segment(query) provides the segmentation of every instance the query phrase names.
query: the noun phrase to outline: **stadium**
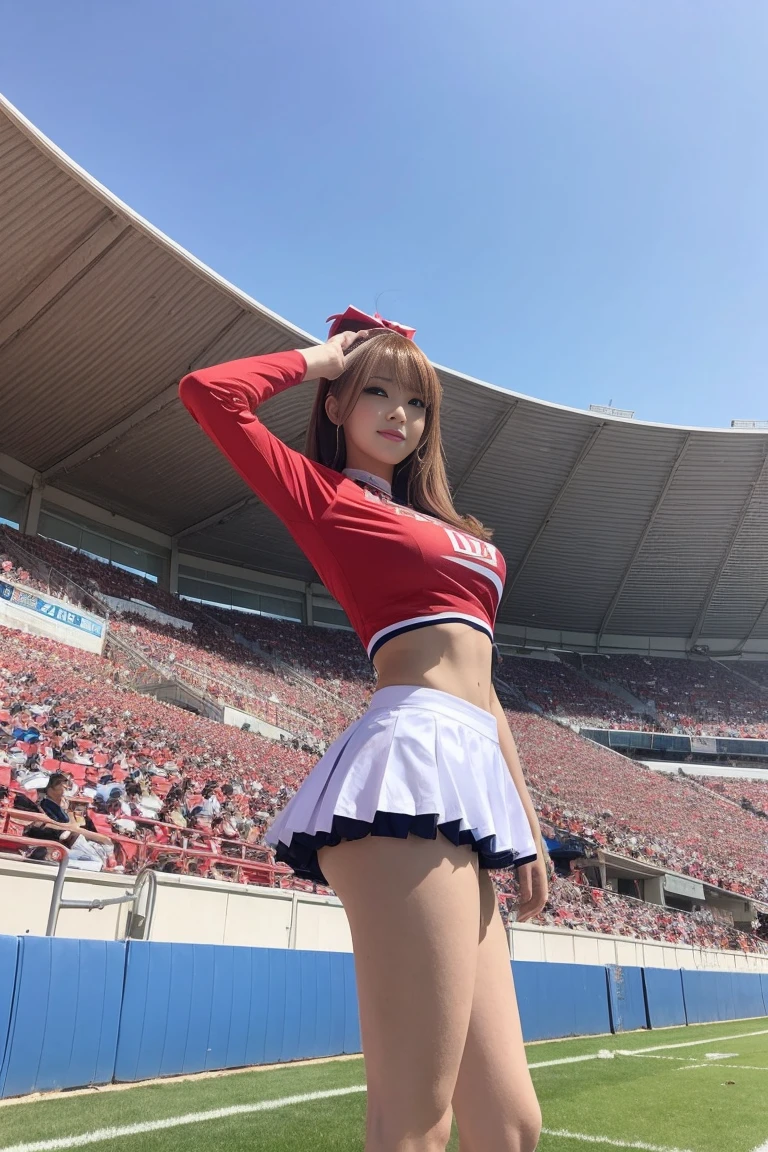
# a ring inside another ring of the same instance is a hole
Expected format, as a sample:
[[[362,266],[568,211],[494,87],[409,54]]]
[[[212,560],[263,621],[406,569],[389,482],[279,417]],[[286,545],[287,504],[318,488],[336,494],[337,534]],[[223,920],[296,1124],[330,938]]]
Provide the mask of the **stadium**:
[[[323,751],[364,708],[374,686],[370,663],[346,619],[282,524],[246,487],[178,403],[178,380],[199,366],[318,342],[216,275],[101,186],[0,98],[0,375],[4,414],[0,464],[0,1032],[0,1098],[263,1065],[277,1069],[197,1082],[194,1096],[158,1097],[159,1087],[104,1097],[91,1143],[142,1134],[142,1146],[178,1125],[217,1119],[221,1141],[293,1148],[341,1114],[353,1141],[362,1105],[350,938],[343,912],[331,889],[293,876],[263,843],[263,832]],[[642,1065],[644,1078],[626,1127],[586,1141],[654,1149],[696,1137],[647,1126],[648,1104],[663,1090],[650,1049],[673,1048],[696,1108],[720,1073],[697,1045],[738,1047],[729,1059],[752,1094],[764,1091],[768,1054],[757,1018],[768,1010],[768,429],[679,427],[636,421],[630,413],[568,409],[437,366],[444,391],[443,429],[455,505],[490,525],[509,568],[495,636],[503,655],[498,688],[545,831],[552,864],[551,900],[534,924],[514,926],[514,881],[496,876],[528,1041],[553,1041],[531,1057],[543,1078],[592,1059],[608,1093]],[[38,798],[53,772],[66,774],[64,794],[82,829],[96,834],[76,851],[40,834]],[[302,448],[314,391],[310,384],[267,404],[264,423],[291,447]],[[13,1108],[2,1150],[55,1146],[42,1101],[32,1119]],[[545,1133],[553,1147],[573,1147],[579,1121],[562,1109]],[[56,1014],[40,994],[54,968],[74,993]],[[219,1031],[196,1030],[187,999],[213,999]],[[263,981],[283,1007],[263,1016],[242,989]],[[281,1101],[314,1101],[289,1138]],[[621,1032],[678,1026],[663,1042]],[[85,1125],[74,1095],[66,1114],[74,1132]],[[68,1020],[84,1039],[80,1050],[63,1044]],[[748,1148],[714,1130],[719,1146]],[[237,1126],[254,1113],[262,1127]]]

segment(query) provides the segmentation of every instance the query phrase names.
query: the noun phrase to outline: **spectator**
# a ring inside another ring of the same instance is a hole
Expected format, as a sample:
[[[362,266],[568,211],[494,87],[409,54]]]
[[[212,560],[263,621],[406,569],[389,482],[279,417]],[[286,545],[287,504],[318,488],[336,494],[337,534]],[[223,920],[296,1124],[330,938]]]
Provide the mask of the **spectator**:
[[[52,820],[59,824],[66,825],[76,833],[74,841],[68,845],[70,852],[70,860],[76,862],[91,862],[98,865],[97,871],[102,869],[114,851],[110,838],[95,831],[91,832],[80,826],[74,815],[70,816],[61,805],[65,802],[64,794],[69,778],[63,773],[53,772],[44,788],[38,790],[38,800],[40,809]]]
[[[138,660],[128,664],[116,648],[107,660],[30,635],[19,648],[17,634],[0,628],[0,746],[7,746],[7,765],[18,783],[39,788],[47,760],[57,758],[82,781],[77,797],[92,795],[103,774],[109,789],[123,784],[132,813],[168,821],[164,835],[176,838],[196,804],[203,821],[183,839],[198,849],[201,838],[229,840],[233,830],[247,859],[269,860],[262,843],[266,823],[296,791],[322,746],[366,706],[376,680],[354,634],[182,601],[141,579],[42,538],[23,539],[24,546],[89,590],[151,603],[175,619],[177,624],[158,623],[136,613],[110,619],[110,631],[129,639]],[[591,655],[579,661],[504,658],[500,679],[512,685],[506,711],[543,823],[558,831],[717,885],[751,899],[768,901],[768,859],[765,848],[766,783],[709,783],[660,775],[579,737],[573,730],[584,724],[753,736],[768,733],[761,664],[749,665],[747,680],[715,661]],[[556,883],[548,914],[576,925],[626,927],[648,939],[667,932],[703,946],[723,939],[723,927],[681,915],[671,924],[671,910],[635,906],[623,898],[598,895],[585,898]],[[163,669],[218,702],[233,703],[285,729],[280,743],[237,728],[228,728],[133,692],[138,662],[155,677]],[[149,779],[155,772],[174,782],[169,791],[154,796]],[[302,888],[294,876],[270,874],[279,885]],[[40,577],[28,564],[22,573],[31,583]],[[0,528],[9,540],[19,535]]]
[[[204,788],[202,795],[203,799],[198,815],[203,818],[211,820],[220,816],[221,812],[221,805],[215,794],[215,790],[214,786],[208,785]]]
[[[101,870],[113,852],[111,841],[105,836],[81,826],[74,816],[70,817],[62,807],[67,777],[61,773],[53,773],[44,787],[38,790],[38,803],[23,794],[17,794],[13,804],[17,810],[40,814],[42,820],[29,822],[22,835],[30,838],[62,843],[70,852],[70,863],[72,867],[84,867],[90,870]],[[30,853],[31,859],[44,859],[45,849],[39,846]]]

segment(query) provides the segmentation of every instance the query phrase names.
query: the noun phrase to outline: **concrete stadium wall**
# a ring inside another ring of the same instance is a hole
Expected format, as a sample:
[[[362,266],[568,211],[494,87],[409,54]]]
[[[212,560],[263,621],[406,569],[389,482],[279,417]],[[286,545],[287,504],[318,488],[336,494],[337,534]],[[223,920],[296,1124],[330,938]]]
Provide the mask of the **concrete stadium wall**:
[[[349,953],[168,943],[79,940],[25,936],[0,936],[0,1094],[2,1098],[101,1084],[361,1052],[361,1044],[353,957]],[[650,970],[609,966],[512,961],[525,1040],[617,1032],[665,1023],[684,1007],[683,1023],[768,1016],[768,974],[662,971],[660,979]]]
[[[101,594],[101,598],[105,600],[113,611],[120,612],[131,612],[157,622],[171,625],[181,630],[192,631],[193,627],[192,622],[166,613],[142,601],[133,600]]]
[[[240,727],[245,723],[249,724],[252,731],[274,740],[279,740],[281,735],[288,740],[293,739],[293,734],[288,731],[261,719],[254,715],[224,704],[223,711],[223,724]]]
[[[337,898],[157,872],[157,897],[151,939],[156,942],[229,945],[337,952],[352,952],[351,934],[343,908]],[[768,979],[768,955],[708,949],[527,924],[511,926],[508,934],[511,958],[516,961],[679,970],[686,969],[765,972]],[[12,935],[45,934],[55,867],[23,860],[0,860],[0,931]],[[56,937],[120,940],[126,935],[127,906],[115,906],[99,910],[61,909]],[[64,900],[96,900],[118,896],[132,887],[133,877],[70,870],[64,886]]]
[[[12,588],[14,596],[19,598],[21,603],[0,596],[0,624],[6,627],[53,640],[66,645],[101,654],[105,643],[107,631],[105,619],[78,606],[74,606],[48,594],[4,580],[2,582],[5,589]],[[82,622],[82,626],[77,626],[66,620]],[[26,601],[33,603],[38,607],[26,607]]]
[[[526,924],[513,926],[509,931],[511,956],[517,960],[559,963],[613,964],[644,968],[648,967],[672,970],[685,969],[707,969],[719,971],[739,971],[768,972],[768,954],[743,953],[731,950],[706,949],[693,946],[551,927],[539,927]]]

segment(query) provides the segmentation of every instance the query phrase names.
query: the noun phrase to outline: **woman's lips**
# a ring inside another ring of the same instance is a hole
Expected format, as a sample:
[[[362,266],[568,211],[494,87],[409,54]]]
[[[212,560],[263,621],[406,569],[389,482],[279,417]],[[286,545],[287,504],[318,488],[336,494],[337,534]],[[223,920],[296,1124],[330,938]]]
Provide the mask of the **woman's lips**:
[[[380,431],[379,434],[385,437],[385,438],[399,442],[402,442],[405,438],[397,433],[386,432]]]

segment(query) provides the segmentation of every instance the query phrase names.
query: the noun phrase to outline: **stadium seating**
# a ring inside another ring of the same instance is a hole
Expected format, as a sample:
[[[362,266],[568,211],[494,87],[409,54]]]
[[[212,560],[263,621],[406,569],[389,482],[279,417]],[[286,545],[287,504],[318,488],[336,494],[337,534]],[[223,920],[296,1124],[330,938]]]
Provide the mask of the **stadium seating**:
[[[350,632],[308,627],[242,612],[199,606],[164,592],[154,584],[51,542],[1,531],[91,592],[140,599],[193,624],[191,629],[176,628],[133,613],[114,614],[109,628],[150,664],[218,700],[279,722],[296,738],[282,743],[218,724],[136,693],[137,668],[112,649],[108,660],[30,636],[18,644],[18,635],[0,628],[0,748],[12,705],[37,706],[59,723],[44,734],[43,759],[63,758],[79,795],[89,795],[106,767],[116,776],[137,771],[145,794],[151,773],[160,772],[163,807],[151,817],[135,803],[127,817],[136,827],[127,833],[117,830],[118,811],[95,813],[137,848],[120,851],[130,872],[150,857],[160,866],[243,880],[248,872],[220,862],[223,854],[262,866],[269,855],[261,839],[268,820],[286,803],[314,764],[322,741],[333,739],[365,707],[376,683],[360,642]],[[657,864],[757,899],[768,900],[768,866],[765,848],[764,785],[729,781],[698,781],[657,774],[579,737],[568,725],[600,724],[640,727],[643,720],[611,687],[610,679],[646,699],[635,658],[611,657],[611,671],[585,657],[589,679],[565,663],[505,657],[500,678],[515,690],[502,698],[526,775],[549,835],[581,835],[588,843]],[[614,897],[576,895],[557,877],[543,921],[590,928],[606,921],[606,907],[623,934],[678,940],[722,940],[728,929],[680,914]],[[697,715],[720,694],[729,718],[754,725],[757,694],[718,666],[694,700]],[[233,784],[234,795],[224,798],[226,828],[195,812],[207,780]],[[658,661],[659,677],[671,701],[682,691],[691,670],[666,669],[676,661]],[[0,752],[0,786],[12,771],[16,785],[25,773],[26,757],[18,746],[10,757]],[[34,581],[34,574],[17,566],[10,553],[4,558],[13,579]],[[501,897],[515,890],[512,873],[495,873]],[[261,882],[308,886],[279,870]],[[81,745],[62,749],[73,736]],[[667,710],[669,722],[681,715]]]
[[[768,819],[768,772],[765,781],[733,779],[703,776],[696,777],[698,784],[708,788],[716,794],[725,797],[738,804]]]
[[[592,676],[615,681],[643,700],[652,700],[656,707],[655,728],[660,731],[677,731],[690,735],[712,735],[768,739],[768,691],[736,675],[724,665],[712,660],[651,657],[632,655],[590,656],[583,657],[584,669]]]
[[[657,906],[557,876],[551,882],[551,899],[537,922],[563,928],[710,948],[735,949],[747,952],[763,951],[763,946],[754,936],[717,922],[707,912],[689,913]]]
[[[305,739],[334,739],[351,719],[333,696],[324,697],[322,711],[318,707],[317,694],[307,685],[235,641],[206,621],[200,619],[191,631],[149,620],[132,613],[125,613],[110,624],[112,631],[168,673],[219,701],[260,717]]]
[[[626,702],[605,688],[597,687],[567,665],[558,661],[533,658],[504,656],[500,671],[501,678],[519,691],[527,700],[545,713],[557,716],[582,726],[639,727],[640,717],[632,711]]]
[[[578,736],[573,731],[528,711],[508,709],[507,714],[526,774],[539,802],[539,810],[554,823],[623,855],[645,859],[738,893],[768,901],[768,855],[764,823],[759,817],[738,808],[685,778],[660,774]]]

